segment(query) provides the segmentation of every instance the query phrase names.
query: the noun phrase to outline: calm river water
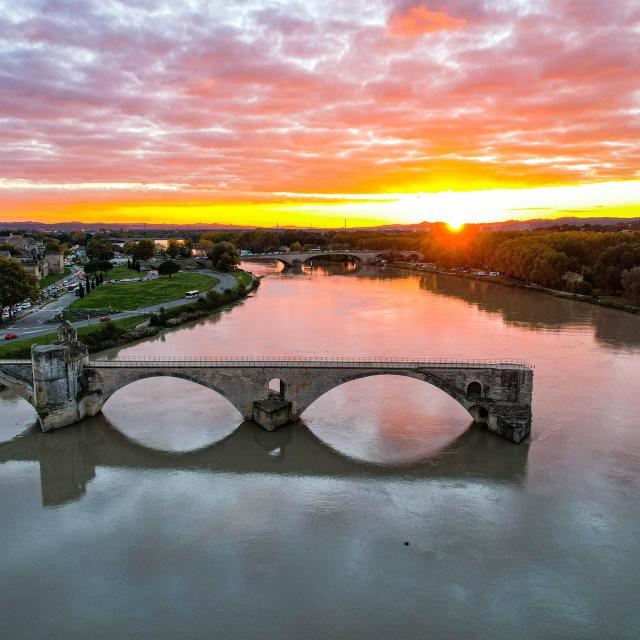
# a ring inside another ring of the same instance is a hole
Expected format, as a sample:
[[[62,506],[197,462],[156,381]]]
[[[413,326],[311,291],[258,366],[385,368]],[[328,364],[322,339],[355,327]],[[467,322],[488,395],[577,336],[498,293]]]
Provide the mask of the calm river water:
[[[413,379],[383,376],[351,382],[324,395],[304,413],[304,422],[270,434],[242,420],[233,407],[214,392],[179,379],[142,380],[114,394],[98,417],[54,433],[40,434],[30,405],[5,390],[0,395],[0,634],[3,639],[76,638],[281,638],[612,639],[640,637],[640,318],[544,295],[443,276],[366,268],[348,273],[338,266],[304,273],[278,273],[274,267],[250,265],[249,269],[267,274],[256,295],[215,317],[118,351],[127,355],[365,355],[486,358],[519,357],[535,363],[532,442],[517,446],[472,425],[469,415],[445,393]]]

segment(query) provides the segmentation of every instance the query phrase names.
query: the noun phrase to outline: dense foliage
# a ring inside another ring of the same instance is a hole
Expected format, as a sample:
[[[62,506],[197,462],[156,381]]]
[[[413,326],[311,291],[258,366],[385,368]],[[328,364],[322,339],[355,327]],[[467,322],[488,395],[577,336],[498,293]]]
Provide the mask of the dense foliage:
[[[172,275],[178,273],[180,269],[179,265],[172,261],[169,260],[162,263],[158,266],[158,271],[159,275],[163,276],[167,275],[171,278]]]
[[[587,231],[519,232],[484,232],[471,228],[455,234],[443,229],[436,229],[421,244],[423,259],[446,267],[471,266],[488,268],[521,280],[546,286],[582,290],[577,292],[589,293],[591,288],[597,292],[621,296],[626,290],[622,281],[622,272],[640,266],[640,232],[591,232]],[[582,277],[584,281],[572,284],[562,278],[569,271]]]
[[[26,299],[36,299],[38,295],[38,290],[36,278],[25,270],[19,262],[10,258],[0,257],[0,311],[6,307],[10,307]]]
[[[237,266],[240,261],[240,256],[236,248],[232,243],[224,241],[214,243],[208,254],[209,259],[216,270],[225,272]]]

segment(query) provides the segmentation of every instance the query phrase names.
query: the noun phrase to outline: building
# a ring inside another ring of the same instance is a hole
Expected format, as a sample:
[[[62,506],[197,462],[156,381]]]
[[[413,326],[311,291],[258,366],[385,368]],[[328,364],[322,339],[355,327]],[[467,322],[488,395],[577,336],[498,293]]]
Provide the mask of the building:
[[[48,270],[48,274],[62,274],[64,271],[64,255],[62,251],[57,251],[47,250],[45,253],[45,259],[47,264]]]
[[[15,252],[3,251],[2,255],[6,254],[20,263],[27,271],[35,276],[39,280],[50,274],[62,274],[64,270],[64,261],[63,252],[56,250],[46,250],[44,242],[35,238],[11,234],[7,237],[0,238],[0,244],[10,245]]]

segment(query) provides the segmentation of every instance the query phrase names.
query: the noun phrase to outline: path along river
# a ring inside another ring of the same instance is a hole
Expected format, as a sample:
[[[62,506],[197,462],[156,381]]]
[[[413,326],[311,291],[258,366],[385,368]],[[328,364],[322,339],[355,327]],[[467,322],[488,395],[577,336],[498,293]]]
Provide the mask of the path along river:
[[[535,363],[532,442],[518,446],[476,428],[462,408],[441,391],[413,379],[383,376],[356,381],[330,391],[305,411],[303,423],[269,434],[246,422],[219,395],[184,380],[161,378],[137,382],[112,396],[101,415],[55,433],[40,434],[30,405],[6,391],[0,392],[0,626],[3,638],[385,638],[581,638],[638,638],[640,633],[640,318],[540,294],[444,276],[365,268],[354,272],[338,266],[283,274],[273,266],[248,265],[251,270],[267,274],[255,296],[214,317],[120,350],[121,355],[332,355],[522,358]]]

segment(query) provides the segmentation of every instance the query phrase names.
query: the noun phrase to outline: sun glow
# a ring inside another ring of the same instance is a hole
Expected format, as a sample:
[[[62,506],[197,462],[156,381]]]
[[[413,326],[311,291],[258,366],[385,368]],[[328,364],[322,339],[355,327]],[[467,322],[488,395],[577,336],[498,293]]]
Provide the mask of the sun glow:
[[[488,223],[511,219],[574,217],[640,216],[640,179],[570,186],[408,193],[250,193],[238,199],[182,187],[174,189],[152,187],[143,193],[129,184],[95,185],[92,190],[77,184],[56,185],[22,182],[18,185],[0,180],[1,202],[0,219],[19,221],[32,220],[51,222],[75,220],[89,223],[109,221],[117,223],[208,224],[259,226],[342,227],[346,218],[348,227],[443,221],[455,231],[470,223]]]

